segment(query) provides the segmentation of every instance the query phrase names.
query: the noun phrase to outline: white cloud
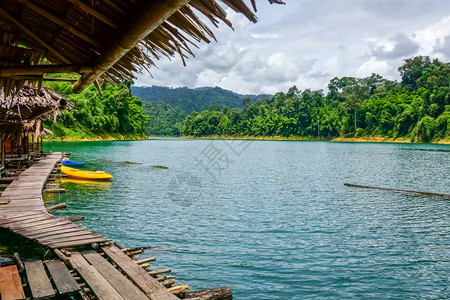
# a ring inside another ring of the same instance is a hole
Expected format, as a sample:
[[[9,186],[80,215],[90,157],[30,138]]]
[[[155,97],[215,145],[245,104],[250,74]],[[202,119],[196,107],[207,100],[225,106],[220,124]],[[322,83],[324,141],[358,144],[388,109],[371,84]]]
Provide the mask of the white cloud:
[[[278,91],[285,91],[294,84],[303,90],[307,88],[326,89],[329,80],[336,76],[368,76],[373,72],[390,79],[399,79],[398,69],[404,59],[417,55],[429,55],[443,60],[450,59],[450,1],[446,0],[297,0],[286,0],[287,5],[269,5],[267,1],[258,1],[258,23],[254,24],[227,8],[228,17],[233,23],[234,31],[223,25],[214,30],[219,43],[199,44],[199,49],[193,49],[196,57],[188,60],[186,68],[182,67],[179,58],[169,61],[163,59],[157,62],[159,69],[152,69],[153,79],[147,74],[140,75],[136,85],[155,85],[196,87],[201,86],[218,86],[242,93],[274,93]]]

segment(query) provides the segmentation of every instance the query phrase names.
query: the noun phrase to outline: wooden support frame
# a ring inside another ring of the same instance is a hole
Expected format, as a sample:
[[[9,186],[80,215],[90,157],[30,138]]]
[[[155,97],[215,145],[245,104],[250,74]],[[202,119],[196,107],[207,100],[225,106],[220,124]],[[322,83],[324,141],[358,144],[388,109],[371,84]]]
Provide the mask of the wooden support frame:
[[[22,1],[22,2],[36,13],[44,17],[65,29],[66,30],[78,37],[84,40],[97,47],[101,47],[101,44],[96,40],[92,37],[82,32],[69,24],[63,20],[60,19],[48,12],[36,5],[30,2],[23,0]]]
[[[79,80],[73,85],[72,89],[74,93],[79,93],[96,80],[100,76],[109,69],[116,63],[142,40],[172,15],[187,4],[191,0],[172,0],[168,1],[162,0],[155,0],[153,1],[143,1],[142,5],[138,6],[132,22],[124,29],[118,39],[112,43],[108,49],[100,56],[94,64],[92,72],[83,74]]]
[[[0,5],[0,13],[1,13],[9,18],[12,23],[13,23],[28,35],[44,47],[50,52],[60,59],[64,62],[69,64],[72,62],[64,56],[58,51],[49,44],[43,40],[42,39],[13,16]]]
[[[82,10],[91,15],[102,21],[110,26],[117,29],[118,25],[113,20],[105,16],[91,7],[87,5],[83,2],[79,0],[66,0],[69,2],[78,7]]]
[[[18,66],[14,66],[0,67],[0,77],[20,76],[25,75],[42,75],[52,73],[81,73],[92,72],[92,67],[88,66],[79,65],[71,64],[62,64],[58,65],[38,65]]]

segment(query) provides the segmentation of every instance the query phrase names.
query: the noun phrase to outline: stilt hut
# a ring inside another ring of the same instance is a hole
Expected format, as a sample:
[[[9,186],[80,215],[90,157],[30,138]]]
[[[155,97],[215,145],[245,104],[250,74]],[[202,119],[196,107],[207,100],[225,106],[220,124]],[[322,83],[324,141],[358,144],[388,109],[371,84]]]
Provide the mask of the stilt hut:
[[[55,118],[63,110],[71,107],[66,99],[52,92],[45,87],[41,88],[26,85],[17,91],[6,95],[4,90],[0,90],[0,137],[1,159],[1,166],[4,166],[5,158],[27,159],[32,155],[42,150],[42,136],[44,132],[43,121],[50,118]]]

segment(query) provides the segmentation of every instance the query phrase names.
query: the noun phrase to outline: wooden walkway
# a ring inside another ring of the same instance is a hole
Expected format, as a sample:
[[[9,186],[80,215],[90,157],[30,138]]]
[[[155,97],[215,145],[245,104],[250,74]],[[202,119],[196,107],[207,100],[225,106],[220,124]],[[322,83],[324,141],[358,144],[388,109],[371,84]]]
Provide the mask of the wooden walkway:
[[[35,163],[21,174],[5,189],[0,198],[0,227],[8,229],[27,238],[34,240],[43,245],[52,248],[56,248],[71,247],[94,243],[106,242],[110,240],[98,234],[87,230],[73,223],[65,218],[58,218],[46,212],[42,196],[42,191],[46,181],[55,166],[62,158],[62,153],[54,153],[47,156],[42,160]]]
[[[132,256],[144,250],[120,249],[116,246],[109,244],[107,239],[96,233],[91,232],[74,224],[66,218],[58,218],[46,212],[42,196],[44,185],[55,166],[62,158],[62,153],[54,153],[35,163],[13,180],[0,197],[0,226],[52,249],[65,263],[57,260],[43,261],[39,260],[16,263],[20,268],[19,272],[26,271],[26,280],[23,284],[29,287],[24,291],[16,265],[0,268],[0,299],[23,299],[30,296],[34,299],[52,299],[61,295],[80,295],[82,299],[119,300],[174,300],[179,299],[176,295],[183,297],[196,299],[232,299],[231,291],[227,288],[201,291],[189,297],[187,285],[175,286],[174,276],[160,275],[171,271],[169,269],[156,271],[149,270],[150,266],[147,262],[156,260],[151,258],[140,261]],[[92,244],[96,245],[95,249],[91,247],[77,247]]]

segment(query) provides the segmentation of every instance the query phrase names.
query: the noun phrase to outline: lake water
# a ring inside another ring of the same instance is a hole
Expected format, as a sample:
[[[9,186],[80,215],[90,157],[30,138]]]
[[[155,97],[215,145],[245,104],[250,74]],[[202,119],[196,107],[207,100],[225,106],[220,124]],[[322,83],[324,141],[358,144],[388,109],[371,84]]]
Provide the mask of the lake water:
[[[127,247],[154,246],[144,256],[157,256],[156,268],[170,268],[179,281],[197,290],[229,285],[236,299],[335,299],[352,298],[375,299],[395,298],[402,299],[440,299],[450,297],[450,200],[446,199],[344,187],[345,182],[365,185],[445,193],[450,194],[450,145],[381,144],[317,142],[189,140],[179,139],[156,139],[144,141],[86,142],[54,142],[43,145],[46,151],[72,151],[71,160],[87,162],[86,169],[104,170],[114,175],[112,182],[89,183],[63,182],[66,193],[50,197],[49,201],[68,203],[67,215],[85,215],[84,225]],[[143,164],[116,163],[97,159],[138,162]],[[163,165],[170,169],[155,168],[150,165]]]

